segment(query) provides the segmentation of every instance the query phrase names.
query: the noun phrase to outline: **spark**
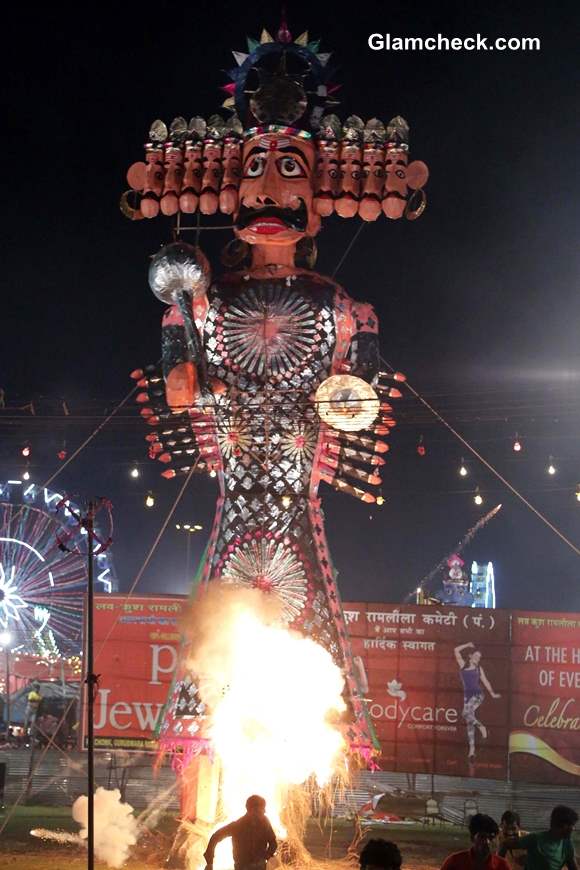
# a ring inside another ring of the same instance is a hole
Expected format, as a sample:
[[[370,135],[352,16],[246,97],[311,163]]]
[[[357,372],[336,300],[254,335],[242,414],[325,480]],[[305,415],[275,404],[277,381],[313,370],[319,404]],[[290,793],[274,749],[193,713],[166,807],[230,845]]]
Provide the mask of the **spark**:
[[[79,835],[62,831],[54,831],[42,828],[37,828],[30,831],[31,836],[45,840],[49,840],[64,844],[65,843],[72,843],[77,845],[86,846],[86,840],[83,840]]]
[[[475,524],[458,543],[452,551],[448,555],[444,556],[431,572],[425,576],[420,585],[423,589],[428,584],[439,571],[443,569],[450,555],[455,554],[459,555],[462,551],[474,538],[479,531],[492,519],[496,516],[503,505],[498,504]]]

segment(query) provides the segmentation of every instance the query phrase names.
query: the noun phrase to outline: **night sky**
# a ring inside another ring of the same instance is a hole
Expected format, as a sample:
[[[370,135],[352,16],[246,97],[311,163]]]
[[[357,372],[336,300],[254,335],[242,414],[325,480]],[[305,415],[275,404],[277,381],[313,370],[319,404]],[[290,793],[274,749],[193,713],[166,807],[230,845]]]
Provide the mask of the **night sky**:
[[[381,319],[382,353],[473,445],[570,539],[580,546],[580,505],[573,494],[580,481],[580,353],[578,113],[578,4],[475,3],[356,3],[350,16],[331,3],[288,3],[289,26],[295,37],[306,28],[339,63],[340,116],[405,116],[411,127],[411,155],[430,165],[427,212],[416,222],[380,220],[365,227],[337,277],[353,297],[373,302]],[[42,482],[58,467],[57,451],[72,451],[130,389],[129,371],[158,358],[162,307],[147,287],[147,258],[169,239],[168,219],[130,223],[117,209],[128,166],[140,158],[151,120],[217,112],[232,49],[245,50],[245,36],[278,26],[277,3],[213,2],[91,5],[66,15],[58,4],[15,16],[3,35],[3,300],[0,377],[7,408],[0,411],[0,480],[22,473],[21,445],[30,440],[32,480]],[[413,397],[401,400],[384,479],[385,506],[374,509],[323,487],[330,544],[344,599],[398,601],[444,556],[487,509],[502,501],[504,509],[464,552],[466,560],[494,561],[500,606],[580,611],[580,558],[486,471]],[[145,428],[131,405],[64,471],[57,488],[74,496],[105,495],[114,502],[115,558],[122,590],[129,588],[181,484],[159,478],[159,465],[146,460]],[[215,481],[195,476],[137,590],[186,593],[192,571],[203,550],[217,492]],[[372,31],[401,36],[540,36],[540,52],[373,52],[366,45]],[[318,270],[331,274],[359,224],[333,217],[320,234]],[[220,248],[230,235],[205,233],[201,242],[217,269]],[[191,538],[188,567],[186,537],[173,524],[190,520],[205,529]],[[157,495],[155,509],[146,511],[142,502],[149,488]],[[134,459],[140,463],[142,475],[136,482],[127,474]],[[517,430],[525,447],[520,456],[510,449]],[[486,500],[480,509],[471,500],[476,484]],[[551,455],[559,472],[551,479],[544,470]],[[465,480],[456,473],[463,456],[471,473]],[[33,399],[37,416],[17,409]],[[427,456],[415,451],[422,434]]]

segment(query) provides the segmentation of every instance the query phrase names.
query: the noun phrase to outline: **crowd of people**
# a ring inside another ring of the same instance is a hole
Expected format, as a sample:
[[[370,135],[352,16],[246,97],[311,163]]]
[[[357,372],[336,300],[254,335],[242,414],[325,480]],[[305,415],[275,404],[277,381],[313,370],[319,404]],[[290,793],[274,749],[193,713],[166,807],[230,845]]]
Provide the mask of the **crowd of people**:
[[[549,830],[538,833],[528,833],[522,830],[519,814],[512,811],[504,812],[499,826],[491,816],[480,813],[473,815],[469,822],[470,848],[449,855],[442,864],[441,870],[565,870],[578,870],[572,839],[572,835],[579,817],[574,809],[560,804],[552,810]],[[246,801],[246,815],[213,833],[204,856],[209,870],[213,870],[214,852],[218,843],[227,838],[232,839],[235,870],[266,870],[266,863],[276,852],[278,844],[272,827],[266,816],[266,801],[258,795],[253,795]],[[399,847],[393,842],[382,839],[369,839],[360,852],[359,861],[361,870],[400,870],[403,860]]]
[[[527,870],[578,870],[571,836],[579,817],[576,811],[561,804],[552,810],[549,830],[539,833],[522,832],[519,814],[507,810],[503,815],[499,826],[492,817],[479,813],[470,818],[469,828],[471,848],[450,855],[443,864],[442,870],[515,870],[523,868]]]

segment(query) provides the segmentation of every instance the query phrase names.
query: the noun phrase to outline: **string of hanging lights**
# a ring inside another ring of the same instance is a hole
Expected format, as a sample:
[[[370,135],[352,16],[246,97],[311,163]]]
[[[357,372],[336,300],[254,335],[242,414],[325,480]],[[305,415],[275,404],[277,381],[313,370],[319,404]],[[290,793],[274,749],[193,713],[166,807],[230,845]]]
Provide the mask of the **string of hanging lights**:
[[[33,448],[29,441],[19,447],[19,452],[26,461],[23,469],[18,477],[24,484],[33,481],[30,460],[33,454]],[[537,463],[537,457],[533,457],[529,450],[525,460],[520,460],[519,455],[524,453],[524,446],[522,436],[516,431],[511,447],[513,452],[518,454],[518,464],[522,461],[529,463]],[[149,463],[133,460],[126,465],[128,477],[132,480],[140,480]],[[560,463],[553,454],[549,454],[547,460],[543,465],[544,474],[550,479],[560,475]],[[457,494],[471,494],[471,498],[476,507],[481,507],[485,500],[484,493],[477,484],[471,491],[458,490]],[[463,479],[473,476],[473,469],[462,455],[456,467],[456,474]],[[563,484],[557,491],[568,492],[573,495],[575,503],[580,503],[580,484]],[[144,508],[151,509],[156,505],[156,497],[153,489],[147,489],[142,497]],[[421,433],[416,444],[416,454],[422,459],[426,457],[428,452],[425,435]],[[282,507],[287,509],[291,506],[292,498],[291,494],[283,494],[280,499]],[[380,491],[375,504],[380,507],[385,504],[385,497]],[[60,451],[57,455],[59,459],[67,456],[67,451]],[[217,471],[213,468],[209,473],[210,477],[217,478]],[[569,465],[573,461],[573,457],[569,457],[563,461]],[[126,460],[121,460],[119,464],[125,464]]]
[[[533,464],[542,468],[545,476],[549,479],[558,479],[562,485],[558,487],[557,492],[568,493],[568,498],[573,498],[573,504],[580,504],[580,484],[570,481],[570,472],[572,464],[577,465],[577,458],[573,454],[573,448],[565,448],[560,445],[558,451],[558,458],[543,447],[543,455],[548,454],[548,460],[542,460],[538,454],[549,437],[552,441],[569,437],[564,433],[560,433],[552,428],[551,434],[535,429],[533,436],[522,437],[520,427],[511,435],[489,435],[478,430],[476,441],[488,443],[506,441],[512,453],[517,455],[517,461],[520,468],[529,468]],[[34,483],[34,469],[38,472],[39,467],[44,464],[39,456],[42,452],[46,453],[46,446],[35,444],[29,432],[14,433],[8,428],[8,439],[3,439],[3,453],[10,451],[9,442],[11,435],[16,435],[16,447],[24,462],[19,473],[12,474],[13,463],[7,466],[9,473],[3,476],[19,478],[24,485]],[[428,432],[420,434],[415,442],[416,455],[432,467],[437,458],[437,442],[428,442]],[[108,459],[108,468],[120,465],[124,465],[131,480],[137,481],[144,476],[149,476],[144,462],[133,461],[128,463],[126,459]],[[117,408],[98,424],[96,431],[86,441],[91,440],[114,415],[114,426],[133,426],[134,418],[122,417],[117,412],[127,400],[126,396]],[[464,490],[453,494],[467,496],[478,508],[484,503],[486,486],[481,488]],[[61,433],[56,438],[57,443],[55,455],[63,466],[69,464],[69,454],[66,441]],[[463,455],[453,471],[463,479],[476,475],[472,463],[465,461]],[[140,494],[144,508],[151,510],[155,505],[156,497],[152,489],[147,489]],[[66,413],[63,419],[68,426],[87,422],[87,416],[77,418],[71,414],[67,405]],[[33,433],[34,426],[42,421],[42,414],[36,407],[34,415],[18,418],[29,422]],[[416,424],[410,414],[402,414],[399,428]],[[290,494],[282,494],[281,499],[282,508],[288,509],[293,501]],[[566,409],[561,407],[553,419],[553,424],[562,422]],[[375,502],[379,508],[386,504],[382,491]],[[118,453],[120,448],[120,439],[115,438],[114,453]],[[209,469],[209,475],[213,478],[217,477],[217,469]],[[96,445],[97,450],[107,449],[110,453],[112,448]],[[404,451],[404,445],[400,441],[397,447],[399,451]],[[0,420],[0,425],[6,417],[4,408]],[[70,459],[79,454],[79,450],[75,450]],[[493,413],[501,413],[500,405]],[[532,418],[527,424],[531,432]],[[509,423],[507,415],[502,422]],[[557,491],[551,487],[548,491],[553,492]],[[540,407],[536,402],[536,413]],[[453,398],[444,395],[443,399]]]

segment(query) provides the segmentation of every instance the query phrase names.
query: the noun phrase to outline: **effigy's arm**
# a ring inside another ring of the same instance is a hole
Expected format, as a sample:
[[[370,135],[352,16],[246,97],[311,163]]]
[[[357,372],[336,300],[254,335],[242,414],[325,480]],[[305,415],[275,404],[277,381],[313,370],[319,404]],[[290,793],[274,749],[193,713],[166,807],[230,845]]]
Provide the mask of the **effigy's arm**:
[[[347,493],[368,503],[375,503],[377,499],[376,491],[381,485],[381,469],[385,464],[384,454],[390,449],[385,439],[396,424],[392,414],[393,408],[387,400],[399,398],[402,394],[391,382],[404,380],[404,375],[391,375],[381,372],[377,316],[370,304],[353,302],[339,287],[336,294],[337,348],[332,372],[344,377],[344,389],[353,389],[352,401],[363,424],[358,429],[354,421],[352,430],[342,428],[340,421],[334,426],[324,421],[317,459],[317,470],[319,477],[335,489]],[[370,384],[368,390],[361,389],[351,378]],[[339,380],[336,387],[342,387]]]
[[[212,405],[200,394],[198,366],[192,357],[183,316],[178,305],[172,305],[166,310],[162,324],[162,355],[161,362],[144,370],[137,369],[132,375],[142,389],[136,401],[142,406],[140,412],[151,429],[146,438],[149,444],[149,456],[165,465],[161,476],[169,478],[188,473],[192,468],[196,471],[205,472],[217,466],[219,456],[215,436],[215,418]],[[192,318],[198,322],[203,322],[207,309],[207,299],[206,295],[192,304]]]
[[[188,345],[183,317],[177,305],[173,305],[165,313],[162,326],[162,370],[166,388],[167,405],[175,411],[184,410],[192,405],[195,399],[197,384],[197,373],[195,363],[191,358],[190,349]]]

